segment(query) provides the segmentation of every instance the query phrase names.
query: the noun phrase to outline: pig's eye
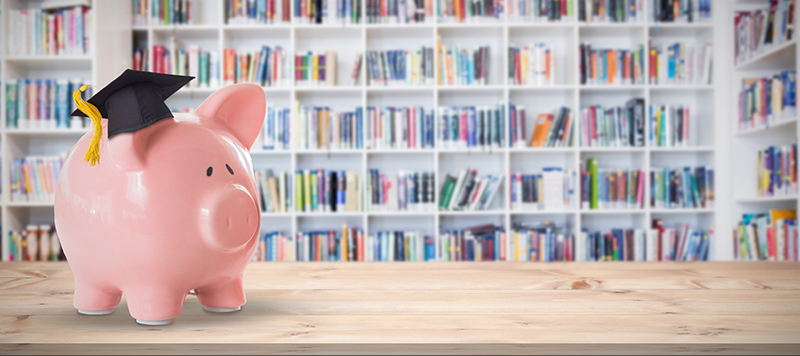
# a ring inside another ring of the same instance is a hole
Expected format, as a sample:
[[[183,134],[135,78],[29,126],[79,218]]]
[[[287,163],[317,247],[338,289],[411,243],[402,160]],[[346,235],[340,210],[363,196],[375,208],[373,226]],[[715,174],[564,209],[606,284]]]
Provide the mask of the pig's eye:
[[[234,173],[231,167],[227,164],[225,165],[230,174],[233,175]]]
[[[213,168],[212,167],[208,167],[206,172],[207,176],[211,176],[213,172]]]

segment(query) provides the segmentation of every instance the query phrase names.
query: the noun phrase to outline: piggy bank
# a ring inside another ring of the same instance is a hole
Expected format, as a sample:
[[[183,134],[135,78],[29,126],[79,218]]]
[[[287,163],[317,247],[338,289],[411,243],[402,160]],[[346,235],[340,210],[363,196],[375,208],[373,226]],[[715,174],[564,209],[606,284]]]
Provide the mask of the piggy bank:
[[[59,176],[55,193],[55,223],[75,280],[74,306],[83,315],[111,314],[125,294],[130,314],[141,325],[169,325],[181,312],[185,298],[190,291],[196,293],[198,302],[211,312],[238,311],[246,301],[243,286],[243,273],[256,248],[260,226],[259,199],[249,151],[259,133],[265,113],[265,97],[262,88],[254,84],[236,84],[214,92],[193,114],[179,114],[174,118],[162,119],[138,131],[118,134],[108,139],[107,120],[103,119],[104,132],[99,147],[100,163],[92,167],[81,159],[91,140],[91,133],[81,138],[67,157]]]

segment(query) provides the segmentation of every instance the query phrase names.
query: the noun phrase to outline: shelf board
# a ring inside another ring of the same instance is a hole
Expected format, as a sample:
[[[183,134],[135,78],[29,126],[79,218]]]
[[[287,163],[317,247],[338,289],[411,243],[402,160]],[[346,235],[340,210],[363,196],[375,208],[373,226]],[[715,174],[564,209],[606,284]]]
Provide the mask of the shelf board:
[[[503,154],[507,150],[504,148],[493,148],[489,149],[473,148],[440,148],[436,150],[439,153],[452,153],[475,154]]]
[[[352,93],[359,92],[364,88],[361,86],[295,86],[295,90],[298,92],[354,92]]]
[[[305,24],[295,23],[291,25],[296,29],[356,29],[360,29],[363,27],[362,24],[338,23],[318,24]]]
[[[533,22],[513,21],[515,22],[509,22],[508,25],[509,28],[571,28],[575,26],[577,22],[569,21],[549,22],[545,21]]]
[[[431,91],[436,88],[433,86],[367,86],[366,89],[369,92],[422,92]]]
[[[429,149],[424,149],[366,149],[366,154],[432,154],[437,151],[434,149]]]
[[[739,131],[734,134],[739,137],[758,135],[756,134],[765,133],[771,131],[775,129],[793,129],[797,122],[797,117],[792,118],[776,122],[765,127],[758,127]]]
[[[451,22],[445,23],[438,23],[437,26],[439,28],[500,28],[504,27],[504,23],[499,21],[497,22],[466,22],[458,23],[454,22],[450,23]]]
[[[736,198],[735,201],[742,204],[753,203],[763,203],[776,202],[793,201],[798,199],[797,195],[791,195],[789,196],[784,196],[762,197],[740,198]]]
[[[737,70],[743,70],[752,69],[753,65],[767,58],[770,58],[790,49],[794,49],[797,40],[794,39],[773,47],[757,55],[746,60],[741,63],[735,64],[734,69]]]
[[[280,23],[278,24],[226,24],[222,25],[222,29],[225,30],[245,31],[252,30],[284,30],[291,29],[292,25],[288,23]]]
[[[288,155],[293,153],[293,151],[291,150],[269,150],[259,149],[255,149],[250,151],[250,154],[254,156],[260,156],[281,155]]]
[[[655,91],[674,91],[697,90],[713,90],[715,86],[708,84],[662,84],[660,85],[652,85],[648,88]]]
[[[646,85],[640,84],[598,84],[583,84],[578,86],[579,90],[584,91],[615,91],[638,90],[644,90]]]
[[[6,133],[9,135],[32,136],[80,136],[87,133],[91,129],[88,128],[79,130],[55,129],[6,129]]]
[[[222,26],[218,25],[194,24],[178,24],[174,25],[152,25],[148,28],[159,32],[201,32],[214,31],[218,30]]]
[[[636,214],[642,214],[646,213],[646,209],[600,209],[598,210],[580,210],[580,213],[586,215],[607,215]]]
[[[91,56],[87,55],[80,55],[70,56],[66,55],[52,56],[47,56],[42,55],[38,56],[7,56],[3,58],[9,63],[22,64],[54,64],[67,62],[76,63],[86,62],[87,65],[91,63]]]
[[[575,214],[580,211],[577,209],[564,209],[550,210],[544,209],[542,210],[512,210],[508,212],[512,215],[537,215],[558,214]]]
[[[647,24],[644,22],[622,22],[618,23],[612,22],[578,22],[578,26],[580,29],[603,28],[642,28]]]
[[[512,153],[556,153],[577,152],[577,148],[573,147],[514,147],[507,150]]]
[[[504,90],[505,87],[502,85],[476,85],[468,86],[456,85],[452,86],[442,85],[437,87],[439,91],[450,92],[457,92],[480,91],[491,91]]]
[[[364,216],[365,212],[295,212],[295,215],[299,217],[359,217]]]
[[[314,155],[337,154],[362,154],[364,151],[364,149],[336,149],[332,148],[330,149],[308,150],[294,150],[293,152],[299,154]]]
[[[652,29],[665,28],[676,28],[699,29],[709,29],[713,28],[713,23],[709,21],[704,22],[694,22],[690,23],[674,22],[652,22],[648,23],[648,28]]]
[[[54,202],[50,201],[51,202],[8,202],[5,206],[12,207],[52,207],[54,206]]]
[[[580,150],[582,152],[637,152],[644,152],[646,148],[642,147],[581,147]]]
[[[714,152],[714,146],[690,146],[688,147],[651,147],[648,149],[652,152],[710,152]]]
[[[432,217],[437,213],[434,209],[429,211],[384,211],[386,212],[379,211],[375,211],[367,212],[366,215],[371,216],[428,216]]]
[[[509,85],[509,90],[514,91],[550,91],[559,90],[563,91],[570,90],[574,90],[576,86],[571,84],[555,84],[553,85]]]
[[[674,209],[658,208],[651,208],[650,211],[651,213],[664,214],[680,214],[693,213],[691,214],[697,213],[710,214],[715,212],[715,209],[711,208],[678,208]]]
[[[261,215],[262,218],[269,217],[289,217],[293,216],[293,212],[263,212],[262,210]]]
[[[481,210],[473,211],[440,211],[439,214],[446,216],[452,216],[467,215],[465,216],[474,215],[504,215],[506,212],[503,210]]]
[[[430,22],[423,23],[374,23],[366,24],[365,26],[367,30],[376,29],[429,29],[434,27],[434,23]]]

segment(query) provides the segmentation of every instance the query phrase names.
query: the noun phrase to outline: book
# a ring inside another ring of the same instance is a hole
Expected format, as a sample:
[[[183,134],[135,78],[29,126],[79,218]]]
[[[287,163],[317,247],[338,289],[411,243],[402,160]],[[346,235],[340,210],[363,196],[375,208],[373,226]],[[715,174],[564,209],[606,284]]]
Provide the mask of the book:
[[[168,1],[154,0],[133,0],[133,25],[137,26],[154,25],[189,25],[194,23],[197,0],[172,0]],[[238,0],[241,2],[245,0]]]
[[[793,39],[793,30],[794,14],[796,5],[794,0],[769,0],[764,7],[747,10],[738,10],[734,12],[734,64],[740,64],[774,47],[788,42]]]
[[[363,11],[361,8],[361,1],[353,0],[293,0],[293,18],[296,23],[303,24],[360,24]]]
[[[744,130],[762,128],[787,120],[793,120],[797,112],[796,108],[797,88],[796,71],[791,70],[781,72],[770,77],[759,77],[744,78],[738,98],[738,130]]]
[[[422,107],[368,107],[366,122],[366,148],[371,149],[434,149],[434,113],[432,109],[426,109]]]
[[[648,5],[650,9],[648,19],[652,22],[659,22],[668,23],[675,22],[679,23],[708,22],[711,20],[711,0],[651,0]]]
[[[651,147],[686,147],[696,145],[695,133],[697,128],[695,123],[692,119],[691,111],[688,105],[650,105],[648,108],[648,114],[650,123],[648,136]]]
[[[307,52],[298,52],[295,57],[295,84],[299,86],[337,86],[337,57],[335,51],[314,52],[309,51]],[[357,60],[356,65],[360,65]]]
[[[6,128],[13,129],[40,129],[44,130],[57,129],[70,129],[79,130],[83,129],[86,120],[81,117],[69,117],[70,113],[74,110],[73,92],[79,89],[85,81],[81,79],[66,80],[62,79],[11,79],[6,83],[5,92]],[[86,91],[82,93],[82,97],[87,98],[93,94],[90,86]]]
[[[650,63],[649,82],[654,85],[683,84],[711,84],[711,72],[713,49],[711,43],[689,44],[679,42],[670,44],[650,45],[648,63]]]
[[[57,156],[30,156],[22,158],[15,158],[11,164],[10,169],[10,201],[15,202],[50,202],[54,201],[56,180],[59,174],[67,153]]]
[[[644,147],[645,122],[644,99],[636,98],[628,101],[625,106],[605,107],[598,105],[586,107],[581,110],[581,126],[580,143],[582,147]]]
[[[279,46],[272,47],[264,45],[260,51],[248,52],[236,52],[236,50],[230,48],[223,50],[223,68],[229,68],[224,72],[223,81],[226,85],[245,82],[255,83],[267,87],[275,87],[288,86],[291,74],[286,52]],[[239,68],[238,72],[235,68]]]
[[[593,48],[591,44],[587,43],[579,45],[578,60],[580,79],[580,84],[585,85],[635,85],[644,84],[645,67],[644,44],[631,49],[603,49]]]
[[[55,230],[55,226],[48,224],[40,225],[28,225],[25,230],[12,230],[8,232],[7,240],[8,242],[8,261],[65,261],[66,257],[63,252],[57,232]]]
[[[487,106],[439,107],[438,114],[439,136],[438,140],[443,148],[452,149],[458,148],[463,149],[479,148],[483,150],[502,147],[504,143],[504,125],[505,107],[500,104],[492,107]]]
[[[320,169],[297,169],[295,175],[293,188],[289,188],[287,184],[287,189],[294,189],[294,199],[293,206],[296,212],[350,212],[363,211],[360,198],[364,184],[357,172]],[[279,196],[285,196],[287,200],[293,195],[289,192],[279,192]],[[293,205],[286,202],[284,206]]]
[[[518,173],[512,173],[509,180],[510,192],[510,200],[512,209],[517,211],[540,210],[559,210],[577,207],[578,201],[577,185],[579,180],[578,173],[570,169],[564,169],[557,167],[546,167],[539,173],[528,174]]]
[[[796,211],[791,209],[775,209],[762,213],[751,213],[743,214],[733,232],[734,259],[754,261],[762,260],[779,261],[798,261],[798,236]]]
[[[38,9],[9,10],[6,16],[7,22],[6,27],[14,29],[14,35],[8,37],[7,52],[8,56],[82,56],[90,54],[91,33],[92,13],[90,8],[79,4],[75,6],[53,8],[45,7]]]
[[[295,108],[297,118],[294,127],[299,128],[296,148],[307,150],[348,149],[363,149],[363,112],[362,107],[356,107],[354,111],[337,112],[326,106],[300,106],[298,101]]]
[[[576,4],[584,0],[519,0],[509,2],[507,14],[510,21],[515,22],[574,22],[576,13]]]
[[[228,24],[239,25],[266,24],[286,24],[290,23],[290,0],[225,0],[225,14]]]
[[[291,112],[290,108],[277,108],[274,104],[268,103],[266,109],[266,113],[261,135],[262,149],[276,151],[289,150],[291,146],[291,140],[293,129],[292,125]]]
[[[504,11],[502,2],[490,0],[476,0],[472,1],[458,0],[442,0],[438,7],[437,16],[440,23],[475,23],[498,22],[502,21]]]
[[[490,48],[488,45],[484,46],[477,46],[472,49],[468,49],[458,45],[451,45],[441,44],[441,41],[436,41],[439,45],[437,50],[438,56],[438,64],[439,68],[437,82],[439,85],[450,86],[462,86],[485,85],[489,84],[490,63]]]
[[[188,45],[185,50],[182,43],[176,37],[172,37],[167,40],[167,45],[154,45],[152,52],[152,66],[147,65],[155,72],[164,74],[183,75],[191,75],[196,77],[186,86],[192,88],[211,88],[212,83],[217,86],[220,82],[219,77],[219,54],[215,51],[205,51],[196,45]]]
[[[524,106],[512,104],[509,105],[509,146],[513,148],[520,148],[529,147],[533,148],[552,147],[567,147],[571,146],[574,122],[569,108],[563,107],[556,109],[551,113],[544,113],[538,114],[535,118],[527,113]],[[529,119],[533,119],[533,123],[528,123]]]
[[[643,170],[611,168],[600,167],[597,158],[589,158],[581,168],[581,193],[581,207],[585,210],[641,209],[643,205],[645,184],[645,176]]]
[[[447,210],[451,211],[468,210],[473,211],[490,209],[501,184],[503,179],[503,175],[488,175],[484,177],[478,176],[477,170],[467,169],[459,172],[456,180],[452,188],[448,187],[449,180],[445,182],[442,188],[443,195],[441,199],[444,203],[440,205],[440,210]]]
[[[652,168],[650,174],[651,191],[650,196],[651,202],[649,206],[660,209],[678,209],[682,208],[695,209],[710,208],[714,207],[713,184],[713,167],[699,166],[694,168],[689,167],[675,168]]]
[[[609,0],[605,1],[587,0],[577,0],[578,21],[585,23],[593,22],[608,23],[642,22],[645,19],[643,2],[639,0]]]
[[[757,158],[756,169],[757,184],[756,195],[760,197],[793,196],[798,193],[797,174],[797,144],[782,146],[771,146],[763,150],[759,150]]]
[[[660,219],[654,219],[652,229],[626,229],[618,228],[602,231],[584,228],[578,236],[576,245],[581,247],[575,251],[576,261],[707,261],[710,242],[713,238],[714,234],[713,230],[705,230],[695,229],[684,223],[677,224],[674,228],[664,227]]]
[[[265,213],[283,213],[291,211],[292,201],[292,192],[291,194],[292,181],[289,172],[282,171],[274,173],[272,169],[256,170],[255,174],[257,185],[260,195],[261,211]]]
[[[508,50],[508,66],[509,70],[508,74],[509,84],[521,86],[536,86],[553,85],[557,82],[556,77],[556,65],[557,61],[555,49],[552,45],[544,43],[532,43],[521,47],[510,44]]]
[[[433,23],[434,0],[367,0],[366,5],[366,15],[367,23],[372,24],[394,24],[417,23]]]
[[[366,52],[367,76],[370,86],[428,86],[433,84],[434,77],[433,48],[424,46],[416,50],[385,50],[379,51],[371,50]]]
[[[394,175],[382,173],[377,169],[368,169],[369,176],[366,184],[368,211],[382,212],[389,211],[433,211],[434,201],[433,196],[434,172],[416,172],[404,170],[400,170]]]

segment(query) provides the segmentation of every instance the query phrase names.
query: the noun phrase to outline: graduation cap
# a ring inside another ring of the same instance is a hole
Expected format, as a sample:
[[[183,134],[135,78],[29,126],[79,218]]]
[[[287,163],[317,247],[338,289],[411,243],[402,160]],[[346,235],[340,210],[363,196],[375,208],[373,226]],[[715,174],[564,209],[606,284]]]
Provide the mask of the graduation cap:
[[[118,77],[98,92],[87,101],[83,101],[80,94],[89,86],[84,85],[72,94],[78,108],[70,115],[75,116],[89,117],[94,121],[95,130],[93,138],[86,155],[85,160],[93,166],[99,159],[99,143],[102,133],[101,118],[108,118],[108,139],[119,133],[133,132],[144,128],[164,118],[174,118],[164,101],[181,88],[191,81],[194,77],[138,71],[127,69]]]

